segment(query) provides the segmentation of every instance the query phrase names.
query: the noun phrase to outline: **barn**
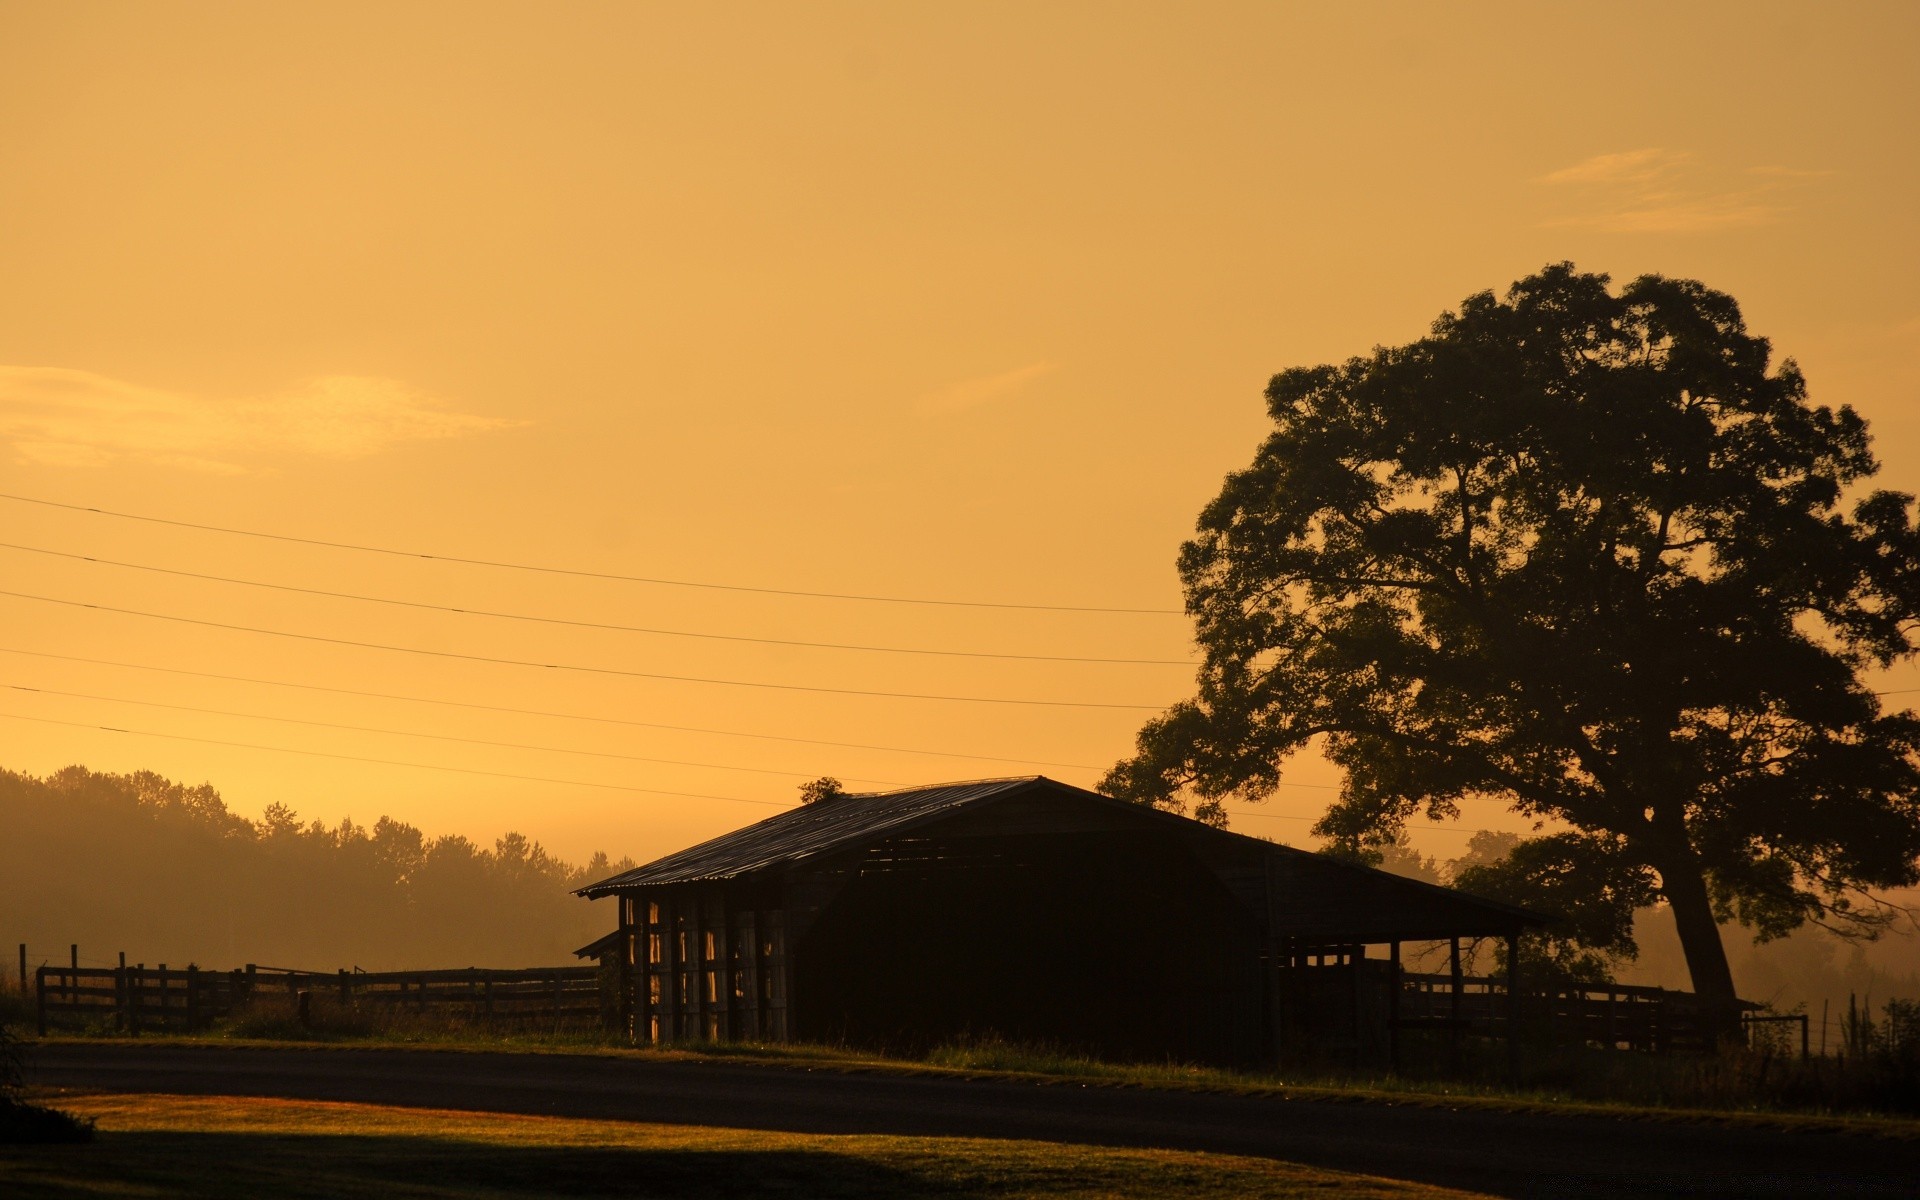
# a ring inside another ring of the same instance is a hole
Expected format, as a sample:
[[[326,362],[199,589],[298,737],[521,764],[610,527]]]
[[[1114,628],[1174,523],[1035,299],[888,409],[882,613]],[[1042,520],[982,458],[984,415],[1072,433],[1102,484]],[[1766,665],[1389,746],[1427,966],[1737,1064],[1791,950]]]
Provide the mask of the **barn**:
[[[1512,939],[1540,919],[1526,911],[1221,829],[1033,775],[838,796],[789,811],[580,889],[582,897],[617,899],[619,923],[610,943],[621,992],[619,1019],[639,1043],[716,1040],[835,1042],[901,1050],[988,1036],[1068,1047],[1119,1059],[1271,1064],[1308,1045],[1390,1040],[1402,942],[1451,944],[1457,981],[1460,939]]]

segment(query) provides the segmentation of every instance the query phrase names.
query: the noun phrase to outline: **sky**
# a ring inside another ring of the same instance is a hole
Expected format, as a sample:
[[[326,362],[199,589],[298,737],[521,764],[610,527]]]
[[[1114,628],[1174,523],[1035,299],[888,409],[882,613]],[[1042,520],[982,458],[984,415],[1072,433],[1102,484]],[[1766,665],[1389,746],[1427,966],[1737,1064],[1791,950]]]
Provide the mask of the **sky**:
[[[1224,475],[1252,459],[1271,374],[1416,339],[1442,311],[1562,259],[1624,281],[1647,271],[1699,279],[1738,298],[1752,328],[1804,367],[1816,402],[1852,405],[1872,423],[1886,486],[1920,492],[1920,71],[1920,5],[858,4],[0,4],[0,489],[0,767],[40,774],[69,764],[211,782],[246,816],[278,801],[326,822],[393,815],[434,834],[524,832],[563,856],[654,857],[792,805],[804,780],[832,774],[854,790],[1035,772],[1091,786],[1153,713],[1190,692],[1194,652],[1173,559]],[[1306,753],[1272,802],[1234,810],[1233,827],[1302,844],[1338,776]],[[1417,847],[1446,859],[1474,828],[1515,828],[1496,807],[1469,808],[1459,825],[1414,829]],[[1899,667],[1884,684],[1920,688],[1920,668]]]

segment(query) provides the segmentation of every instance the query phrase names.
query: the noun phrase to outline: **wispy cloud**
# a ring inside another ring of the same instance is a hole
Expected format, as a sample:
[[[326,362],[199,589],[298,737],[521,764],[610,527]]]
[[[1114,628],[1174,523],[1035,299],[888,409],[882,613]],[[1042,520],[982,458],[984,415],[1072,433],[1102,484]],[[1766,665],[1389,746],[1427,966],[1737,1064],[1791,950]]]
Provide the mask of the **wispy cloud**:
[[[1691,153],[1658,146],[1597,155],[1541,176],[1536,181],[1573,197],[1578,211],[1546,221],[1547,226],[1588,228],[1611,232],[1684,234],[1757,227],[1775,222],[1791,212],[1789,191],[1828,173],[1779,165],[1757,166],[1734,171],[1701,162]]]
[[[1657,147],[1598,155],[1542,176],[1542,182],[1558,184],[1573,183],[1645,183],[1659,178],[1677,169],[1691,160],[1692,155]]]
[[[21,460],[64,466],[103,466],[125,458],[232,475],[260,469],[260,459],[283,454],[352,459],[376,454],[407,442],[464,436],[512,426],[521,422],[463,414],[397,381],[375,377],[329,376],[310,380],[272,395],[234,400],[219,400],[143,386],[84,371],[60,368],[0,366],[0,436]]]
[[[956,413],[1014,397],[1035,380],[1055,370],[1055,363],[1040,361],[997,374],[961,381],[921,397],[916,405],[925,416]]]

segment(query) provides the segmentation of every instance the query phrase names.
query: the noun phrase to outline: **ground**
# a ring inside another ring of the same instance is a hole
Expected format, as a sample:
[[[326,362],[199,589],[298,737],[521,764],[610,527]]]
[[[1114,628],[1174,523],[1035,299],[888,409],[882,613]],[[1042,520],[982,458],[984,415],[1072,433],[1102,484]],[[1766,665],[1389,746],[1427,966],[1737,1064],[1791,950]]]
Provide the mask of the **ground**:
[[[152,1196],[322,1198],[346,1195],[408,1197],[550,1197],[637,1195],[665,1198],[728,1197],[755,1193],[832,1198],[917,1196],[1078,1198],[1138,1196],[1440,1200],[1465,1193],[1259,1159],[1184,1152],[1109,1149],[1020,1140],[811,1135],[324,1102],[154,1095],[91,1094],[64,1098],[66,1108],[100,1120],[96,1145],[13,1152],[0,1161],[0,1189],[21,1197]]]
[[[378,1049],[62,1044],[36,1048],[36,1082],[103,1120],[97,1146],[8,1154],[1,1189],[21,1194],[275,1195],[446,1195],[631,1194],[669,1197],[769,1193],[808,1195],[1110,1196],[1187,1195],[1425,1195],[1440,1187],[1500,1196],[1913,1196],[1920,1173],[1920,1142],[1894,1137],[1742,1127],[1705,1121],[1644,1120],[1121,1087],[923,1077],[690,1060]]]

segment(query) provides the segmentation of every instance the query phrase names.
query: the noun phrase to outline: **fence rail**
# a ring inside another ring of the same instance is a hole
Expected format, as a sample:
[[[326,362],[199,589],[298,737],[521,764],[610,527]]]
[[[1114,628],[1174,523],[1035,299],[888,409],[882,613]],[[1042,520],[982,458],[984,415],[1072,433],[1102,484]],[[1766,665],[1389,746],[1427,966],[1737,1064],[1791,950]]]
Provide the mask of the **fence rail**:
[[[593,966],[515,969],[465,969],[387,972],[314,972],[249,966],[227,972],[139,965],[120,967],[43,966],[34,980],[38,1027],[43,1036],[51,1026],[105,1024],[134,1037],[149,1031],[194,1031],[232,1014],[252,1000],[284,995],[303,1016],[316,995],[356,1011],[410,1012],[505,1024],[584,1024],[600,1021],[603,1011],[599,970]]]
[[[1555,1040],[1656,1053],[1689,1052],[1711,1047],[1715,1029],[1725,1027],[1711,1006],[1693,993],[1640,985],[1596,984],[1520,990],[1519,1019],[1548,1028]],[[1508,1010],[1504,979],[1461,976],[1456,997],[1452,975],[1409,973],[1402,973],[1396,1023],[1402,1028],[1493,1028],[1504,1024]],[[1751,1020],[1751,1003],[1736,1002],[1743,1025]]]

